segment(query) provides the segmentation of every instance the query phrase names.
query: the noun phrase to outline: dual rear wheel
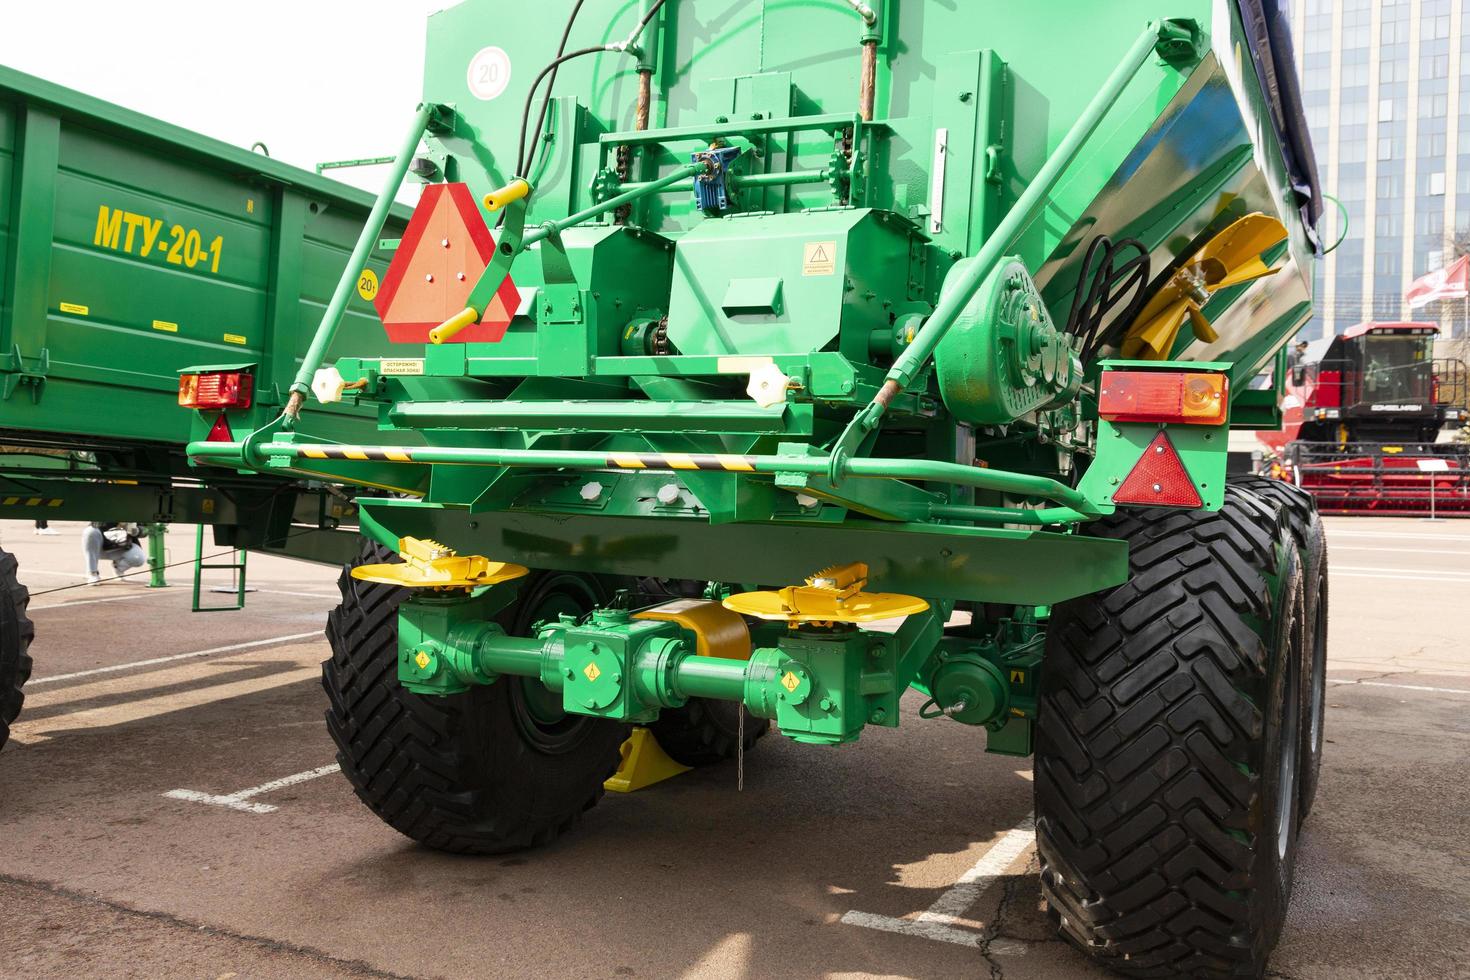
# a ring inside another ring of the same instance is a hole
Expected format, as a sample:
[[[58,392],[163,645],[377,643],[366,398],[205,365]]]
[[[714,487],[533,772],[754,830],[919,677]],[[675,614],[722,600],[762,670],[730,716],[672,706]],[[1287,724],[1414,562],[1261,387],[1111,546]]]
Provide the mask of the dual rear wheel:
[[[1051,619],[1038,720],[1035,768],[1037,834],[1044,895],[1060,933],[1097,961],[1137,976],[1257,976],[1280,934],[1292,889],[1297,833],[1315,794],[1321,752],[1327,603],[1325,539],[1310,497],[1284,485],[1231,484],[1219,513],[1161,510],[1124,510],[1089,527],[1088,533],[1129,542],[1131,580],[1116,588],[1059,604]]]

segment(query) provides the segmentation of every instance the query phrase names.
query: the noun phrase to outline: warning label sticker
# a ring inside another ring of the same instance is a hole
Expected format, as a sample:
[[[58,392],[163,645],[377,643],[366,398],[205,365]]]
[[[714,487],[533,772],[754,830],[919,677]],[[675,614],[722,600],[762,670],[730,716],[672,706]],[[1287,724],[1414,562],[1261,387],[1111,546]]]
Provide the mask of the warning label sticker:
[[[808,242],[803,246],[803,276],[828,276],[836,273],[836,241],[825,241],[823,242]]]
[[[383,375],[424,375],[424,359],[382,359],[379,366],[379,373]]]

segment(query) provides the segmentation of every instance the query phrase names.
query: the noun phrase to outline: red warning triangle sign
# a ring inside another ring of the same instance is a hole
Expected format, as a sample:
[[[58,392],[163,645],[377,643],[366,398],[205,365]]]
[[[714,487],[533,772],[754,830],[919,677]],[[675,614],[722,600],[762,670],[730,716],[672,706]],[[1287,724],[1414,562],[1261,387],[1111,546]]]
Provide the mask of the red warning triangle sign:
[[[1197,508],[1202,506],[1202,499],[1165,430],[1160,430],[1114,495],[1114,502],[1155,506]]]
[[[233,442],[233,435],[225,414],[221,413],[212,426],[206,437],[205,442]]]
[[[466,183],[428,184],[411,218],[374,301],[390,341],[397,343],[427,343],[430,330],[461,310],[494,253],[495,242]],[[478,323],[457,333],[454,342],[497,342],[503,337],[519,305],[521,296],[508,275]]]

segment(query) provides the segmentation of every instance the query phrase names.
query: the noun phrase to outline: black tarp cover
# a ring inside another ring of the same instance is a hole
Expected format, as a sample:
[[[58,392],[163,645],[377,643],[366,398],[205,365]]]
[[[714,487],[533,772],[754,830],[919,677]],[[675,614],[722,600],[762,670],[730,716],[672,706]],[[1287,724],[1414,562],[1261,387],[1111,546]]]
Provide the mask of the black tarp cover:
[[[1237,0],[1244,31],[1285,160],[1288,176],[1297,195],[1302,219],[1315,248],[1321,254],[1322,248],[1318,225],[1324,207],[1315,157],[1303,109],[1291,35],[1287,0]]]

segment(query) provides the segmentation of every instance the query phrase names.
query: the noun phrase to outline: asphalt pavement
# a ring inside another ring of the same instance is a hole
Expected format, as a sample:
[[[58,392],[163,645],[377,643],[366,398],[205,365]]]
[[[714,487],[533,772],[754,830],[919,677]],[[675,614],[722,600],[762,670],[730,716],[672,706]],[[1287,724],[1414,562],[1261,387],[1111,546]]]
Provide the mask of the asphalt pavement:
[[[1103,977],[1049,932],[1035,880],[1030,761],[984,754],[983,736],[947,721],[921,722],[909,700],[902,728],[869,730],[856,745],[824,750],[768,736],[747,759],[743,792],[732,764],[698,770],[632,795],[609,794],[574,833],[544,850],[496,858],[453,857],[420,848],[382,824],[360,804],[335,768],[319,684],[325,614],[336,603],[335,569],[252,555],[244,610],[190,613],[190,568],[170,569],[168,589],[148,589],[145,578],[85,586],[78,524],[57,523],[58,536],[34,536],[29,522],[0,521],[0,544],[18,556],[38,633],[26,708],[0,760],[0,976],[847,977]],[[1271,967],[1282,978],[1470,978],[1470,522],[1330,518],[1331,609],[1326,760],[1315,810],[1304,829],[1291,915]],[[194,550],[192,527],[169,533],[171,561],[187,562]]]

